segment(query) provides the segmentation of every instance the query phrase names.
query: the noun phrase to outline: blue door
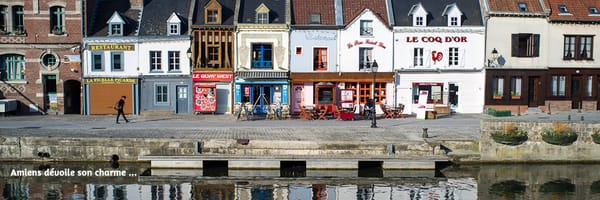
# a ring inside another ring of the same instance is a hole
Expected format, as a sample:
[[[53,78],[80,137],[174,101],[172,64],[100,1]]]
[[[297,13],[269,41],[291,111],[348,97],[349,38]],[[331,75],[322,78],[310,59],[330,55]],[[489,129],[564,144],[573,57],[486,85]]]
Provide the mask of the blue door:
[[[252,103],[254,106],[254,114],[266,114],[267,112],[267,106],[271,104],[272,102],[272,85],[253,85],[252,87],[252,91],[251,95]]]

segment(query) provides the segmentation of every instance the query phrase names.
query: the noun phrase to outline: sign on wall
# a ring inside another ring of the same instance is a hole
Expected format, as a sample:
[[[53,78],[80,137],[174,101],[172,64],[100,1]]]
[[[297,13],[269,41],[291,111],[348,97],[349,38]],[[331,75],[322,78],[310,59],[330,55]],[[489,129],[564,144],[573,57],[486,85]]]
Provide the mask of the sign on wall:
[[[131,44],[100,44],[98,45],[88,45],[88,50],[93,51],[102,51],[109,50],[128,51],[133,51],[135,50],[135,46]]]
[[[192,80],[195,81],[232,81],[233,79],[233,73],[209,73],[197,72],[193,72],[192,76]]]
[[[116,78],[106,77],[102,77],[100,78],[93,78],[85,79],[85,83],[88,84],[133,84],[137,83],[137,79],[133,78]]]

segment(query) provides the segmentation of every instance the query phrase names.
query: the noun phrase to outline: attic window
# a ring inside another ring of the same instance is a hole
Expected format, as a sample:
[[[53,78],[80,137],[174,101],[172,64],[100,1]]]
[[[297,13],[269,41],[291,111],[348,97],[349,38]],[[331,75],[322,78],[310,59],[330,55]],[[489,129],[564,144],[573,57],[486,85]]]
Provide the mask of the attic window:
[[[268,24],[268,13],[257,13],[257,23],[260,24]]]
[[[312,24],[321,24],[321,17],[319,13],[311,13],[310,16],[309,23]]]
[[[361,20],[360,23],[360,35],[363,36],[373,36],[373,21],[371,20]]]
[[[176,13],[172,13],[168,20],[167,21],[167,35],[180,35],[181,33],[181,25],[182,21]]]
[[[588,8],[589,14],[594,15],[600,14],[598,12],[598,9],[595,7],[590,7]]]
[[[418,17],[415,17],[415,26],[424,26],[424,17],[420,16],[416,16]]]
[[[566,6],[564,5],[558,5],[559,11],[561,13],[569,13],[569,12]]]
[[[523,2],[519,3],[518,2],[518,6],[521,12],[528,12],[527,4],[525,3],[521,3]]]
[[[450,17],[450,26],[458,26],[458,17]]]
[[[168,31],[169,29],[168,35],[180,35],[180,24],[178,23],[169,23],[168,26]]]
[[[123,24],[121,23],[110,23],[110,30],[109,35],[118,36],[122,36],[123,34]]]
[[[207,10],[206,12],[207,14],[206,19],[206,23],[209,24],[214,24],[218,23],[218,19],[219,15],[218,14],[218,10]]]

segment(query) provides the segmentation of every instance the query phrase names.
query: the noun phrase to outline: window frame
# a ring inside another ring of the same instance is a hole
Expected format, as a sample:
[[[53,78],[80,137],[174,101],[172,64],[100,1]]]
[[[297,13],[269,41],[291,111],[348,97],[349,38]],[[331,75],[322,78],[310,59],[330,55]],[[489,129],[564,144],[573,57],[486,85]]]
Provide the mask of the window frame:
[[[8,29],[9,25],[8,21],[10,13],[8,10],[9,7],[6,5],[0,5],[0,31],[4,31],[2,32],[7,33],[10,31]]]
[[[550,95],[553,97],[566,97],[566,75],[560,74],[552,74],[550,77]]]
[[[423,16],[416,16],[414,17],[415,23],[414,21],[414,26],[425,26],[425,17]]]
[[[150,68],[150,72],[153,73],[157,73],[162,72],[162,57],[161,53],[163,52],[154,50],[153,51],[149,51],[149,55],[150,63],[149,61]]]
[[[91,55],[92,59],[90,60],[92,61],[91,64],[92,64],[91,67],[92,71],[104,71],[104,52],[100,51],[98,52],[92,52]],[[96,60],[96,56],[99,56],[100,60],[99,60],[100,62],[98,63]],[[99,64],[100,68],[99,69],[97,68],[98,64]]]
[[[528,8],[526,3],[522,2],[520,2],[519,1],[518,6],[521,12],[528,12]]]
[[[269,24],[269,16],[268,12],[257,12],[256,15],[256,23],[259,24]]]
[[[374,48],[368,47],[360,47],[359,50],[359,71],[362,70],[369,69],[371,66],[373,62],[373,52]]]
[[[449,47],[448,50],[448,66],[458,66],[460,63],[459,56],[459,47]],[[454,52],[454,56],[453,54]]]
[[[309,24],[321,24],[321,17],[320,13],[310,13],[309,16]]]
[[[520,76],[512,76],[511,79],[511,86],[510,90],[511,98],[513,98],[514,99],[519,97],[522,96],[523,86],[523,78]]]
[[[313,50],[313,70],[316,71],[327,71],[328,69],[328,59],[329,57],[328,52],[328,48],[326,47],[314,47]]]
[[[55,35],[63,35],[66,30],[65,27],[65,7],[59,6],[53,6],[49,8],[50,14],[50,33],[54,34]]]
[[[594,60],[593,56],[594,42],[593,43],[594,35],[564,35],[563,52],[563,60]],[[582,55],[583,52],[587,52],[587,56]],[[582,42],[582,40],[586,40],[586,42]]]
[[[459,17],[457,16],[453,16],[449,17],[449,26],[459,26]]]
[[[114,36],[123,36],[124,34],[124,29],[123,31],[124,24],[122,23],[110,23],[109,26],[109,35]]]
[[[154,104],[157,105],[168,105],[169,103],[169,84],[167,83],[155,83],[154,86]]]
[[[181,53],[178,51],[168,51],[168,71],[171,72],[181,72]]]
[[[25,33],[24,18],[24,6],[18,5],[16,6],[12,6],[12,19],[13,23],[12,25],[13,29],[12,31],[17,35],[21,35]]]
[[[540,51],[540,34],[526,33],[516,33],[511,35],[511,57],[539,57]]]
[[[360,20],[360,36],[370,36],[368,37],[374,36],[373,30],[374,32],[373,25],[373,20]]]
[[[251,46],[251,68],[254,69],[273,69],[273,44],[271,43],[252,43]],[[266,59],[267,56],[270,59]]]
[[[206,9],[206,24],[219,24],[220,14],[219,9]]]
[[[167,26],[168,31],[168,35],[180,35],[181,33],[181,27],[179,23],[168,23]]]
[[[420,67],[424,66],[424,48],[420,47],[415,47],[413,50],[413,66],[416,67]]]
[[[493,99],[503,99],[504,97],[504,77],[502,76],[494,76],[492,79],[492,85],[491,90]]]
[[[7,82],[16,81],[25,81],[26,79],[25,74],[27,73],[24,73],[26,68],[24,59],[25,57],[24,55],[16,54],[3,54],[5,55],[0,55],[0,57],[3,62],[0,66],[0,74],[3,76],[0,76],[0,80],[9,81]]]
[[[110,54],[111,67],[111,71],[124,71],[124,52],[110,52],[111,56]],[[116,69],[115,66],[115,56],[118,55],[120,56],[119,62],[120,66],[120,69]]]

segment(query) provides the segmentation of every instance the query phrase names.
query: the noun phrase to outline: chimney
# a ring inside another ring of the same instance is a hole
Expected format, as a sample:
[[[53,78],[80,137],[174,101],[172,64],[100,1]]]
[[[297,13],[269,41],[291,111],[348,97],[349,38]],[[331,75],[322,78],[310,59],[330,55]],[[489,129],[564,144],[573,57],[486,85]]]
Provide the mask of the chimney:
[[[144,0],[129,0],[131,8],[136,8],[140,9],[143,8],[144,2]]]

